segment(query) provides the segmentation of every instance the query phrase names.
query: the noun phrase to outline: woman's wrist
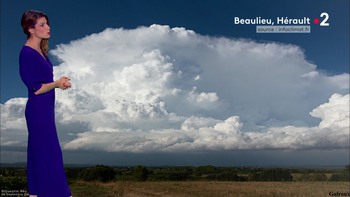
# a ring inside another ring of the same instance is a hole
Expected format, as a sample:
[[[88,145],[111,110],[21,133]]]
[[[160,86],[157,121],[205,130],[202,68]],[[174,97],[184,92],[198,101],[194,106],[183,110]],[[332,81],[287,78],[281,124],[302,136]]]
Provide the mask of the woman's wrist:
[[[53,82],[54,84],[54,88],[59,88],[59,80],[57,80]]]

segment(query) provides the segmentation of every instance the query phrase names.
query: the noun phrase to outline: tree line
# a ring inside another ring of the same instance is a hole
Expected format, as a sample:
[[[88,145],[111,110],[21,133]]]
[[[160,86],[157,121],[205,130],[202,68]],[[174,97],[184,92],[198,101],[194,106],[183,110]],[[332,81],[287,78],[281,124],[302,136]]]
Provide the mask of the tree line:
[[[350,181],[349,175],[350,173],[349,165],[344,168],[346,169],[334,170],[300,169],[270,168],[240,167],[218,167],[209,165],[196,167],[189,166],[167,167],[147,167],[142,165],[138,165],[133,167],[113,167],[102,165],[98,165],[90,167],[72,167],[66,168],[66,175],[69,183],[71,183],[77,180],[90,181],[110,182],[113,181],[262,181],[266,182],[270,181],[276,182],[299,181]],[[13,189],[17,188],[26,189],[26,173],[25,168],[0,168],[0,181],[1,189]]]

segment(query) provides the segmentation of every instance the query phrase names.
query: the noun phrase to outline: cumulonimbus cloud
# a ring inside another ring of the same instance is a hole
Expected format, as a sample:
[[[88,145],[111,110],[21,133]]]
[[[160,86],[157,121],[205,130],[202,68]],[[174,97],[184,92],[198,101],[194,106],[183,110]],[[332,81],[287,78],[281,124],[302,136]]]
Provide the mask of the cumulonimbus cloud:
[[[204,36],[183,28],[171,28],[167,26],[153,25],[129,30],[120,28],[114,29],[110,28],[100,33],[90,35],[67,44],[58,45],[52,52],[61,62],[54,70],[55,76],[68,75],[72,80],[73,88],[66,91],[57,91],[56,117],[64,149],[73,150],[98,150],[116,152],[122,151],[139,152],[166,151],[268,149],[300,149],[349,148],[349,74],[343,74],[330,76],[318,71],[316,66],[306,60],[302,49],[294,45],[217,37]],[[14,98],[1,105],[2,113],[1,129],[2,135],[1,144],[7,146],[23,144],[26,140],[25,124],[23,115],[26,98]]]

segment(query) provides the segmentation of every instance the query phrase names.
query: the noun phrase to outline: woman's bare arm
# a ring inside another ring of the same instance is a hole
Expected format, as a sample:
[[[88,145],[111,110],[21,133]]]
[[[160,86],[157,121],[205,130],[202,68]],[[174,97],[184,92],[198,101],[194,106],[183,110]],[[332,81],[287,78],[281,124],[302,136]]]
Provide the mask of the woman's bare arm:
[[[64,76],[60,78],[60,79],[50,83],[42,84],[41,88],[34,93],[36,95],[42,94],[47,92],[55,88],[59,88],[63,90],[67,89],[71,87],[70,81],[71,80],[67,77]]]

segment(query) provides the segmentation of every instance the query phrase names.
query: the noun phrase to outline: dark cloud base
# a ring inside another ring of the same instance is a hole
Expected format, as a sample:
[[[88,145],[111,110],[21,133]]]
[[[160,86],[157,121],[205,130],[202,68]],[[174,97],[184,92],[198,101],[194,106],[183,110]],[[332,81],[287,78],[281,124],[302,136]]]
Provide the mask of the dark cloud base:
[[[200,166],[204,165],[225,166],[258,166],[267,167],[271,166],[288,167],[335,167],[333,166],[343,167],[350,163],[348,149],[328,151],[322,150],[284,151],[278,150],[257,150],[253,151],[249,150],[244,151],[210,152],[184,153],[112,153],[100,152],[64,151],[65,164],[89,164],[93,165],[100,164],[115,166],[132,166],[136,165],[155,166]],[[327,157],[322,157],[322,155],[327,155]]]

